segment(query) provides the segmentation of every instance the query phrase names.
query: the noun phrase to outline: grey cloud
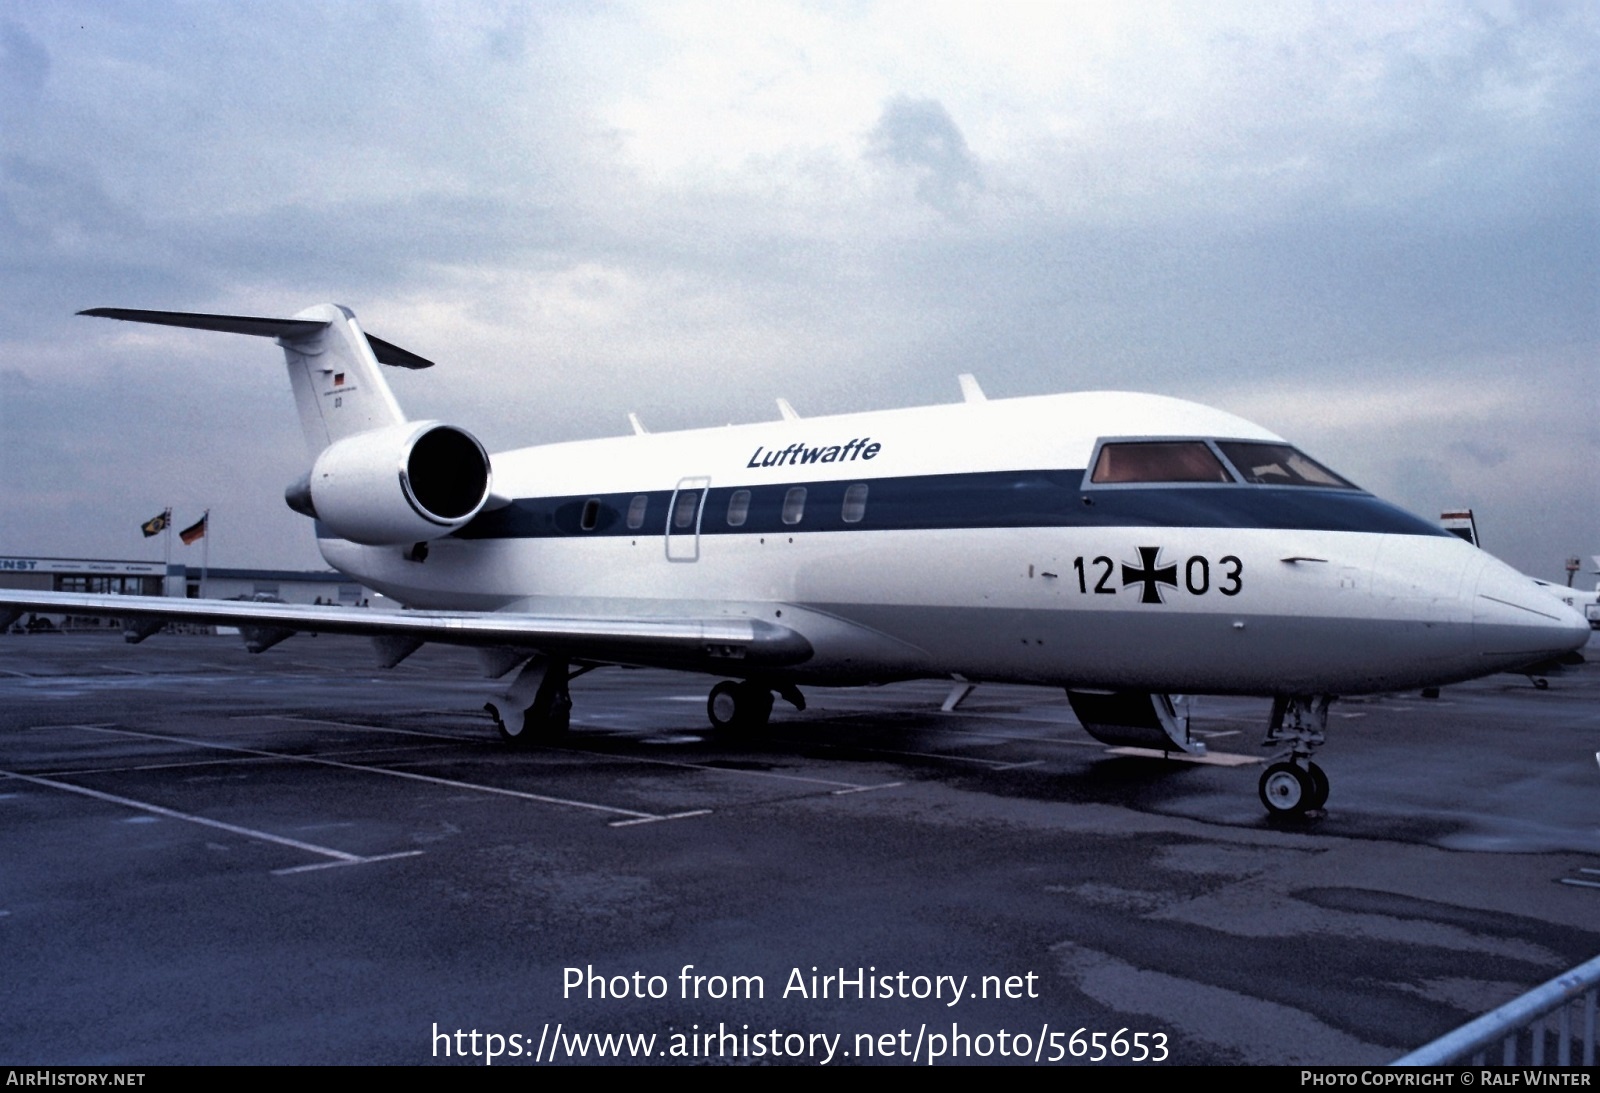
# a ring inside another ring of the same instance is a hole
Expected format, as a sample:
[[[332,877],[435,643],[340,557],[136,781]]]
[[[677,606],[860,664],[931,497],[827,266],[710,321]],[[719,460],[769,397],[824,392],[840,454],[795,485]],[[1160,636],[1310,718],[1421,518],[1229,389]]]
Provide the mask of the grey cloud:
[[[1511,456],[1511,451],[1503,445],[1484,440],[1469,439],[1457,440],[1451,443],[1450,449],[1463,455],[1485,468],[1493,468],[1503,465]]]
[[[869,155],[915,175],[917,197],[945,214],[954,211],[968,194],[983,190],[983,184],[977,163],[970,151],[963,135],[941,103],[932,99],[917,99],[901,96],[889,100],[869,137]]]
[[[8,106],[35,100],[43,90],[50,72],[50,56],[46,47],[13,20],[0,24],[0,99]]]

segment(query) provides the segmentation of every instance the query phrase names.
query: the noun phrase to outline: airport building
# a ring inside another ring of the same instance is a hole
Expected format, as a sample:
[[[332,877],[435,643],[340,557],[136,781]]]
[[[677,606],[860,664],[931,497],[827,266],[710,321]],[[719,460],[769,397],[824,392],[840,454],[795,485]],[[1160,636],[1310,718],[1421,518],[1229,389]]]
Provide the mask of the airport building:
[[[0,588],[46,591],[220,599],[270,598],[288,603],[341,605],[353,607],[369,606],[375,593],[335,571],[303,571],[224,568],[202,568],[160,562],[0,555]],[[73,625],[120,625],[119,621],[73,619]]]

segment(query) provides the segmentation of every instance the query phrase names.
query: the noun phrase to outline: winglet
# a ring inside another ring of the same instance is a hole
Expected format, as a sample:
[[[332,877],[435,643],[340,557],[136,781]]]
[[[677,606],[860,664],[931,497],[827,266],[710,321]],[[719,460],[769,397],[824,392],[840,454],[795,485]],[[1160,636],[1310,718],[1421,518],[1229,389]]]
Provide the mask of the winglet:
[[[974,403],[987,401],[986,397],[974,375],[969,373],[962,373],[957,376],[964,402]]]
[[[800,420],[801,416],[793,407],[786,398],[779,397],[776,401],[782,419],[786,421],[793,421]]]
[[[636,412],[630,411],[627,416],[635,435],[647,435],[648,431],[644,425]]]

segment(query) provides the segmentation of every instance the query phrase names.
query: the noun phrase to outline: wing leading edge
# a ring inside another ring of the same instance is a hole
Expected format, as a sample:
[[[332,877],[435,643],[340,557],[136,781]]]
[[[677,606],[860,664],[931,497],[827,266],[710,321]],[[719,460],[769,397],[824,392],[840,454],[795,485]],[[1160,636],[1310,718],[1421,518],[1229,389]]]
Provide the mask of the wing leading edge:
[[[91,615],[124,619],[130,640],[141,640],[169,621],[241,627],[252,651],[260,651],[291,634],[316,632],[361,635],[384,641],[432,642],[492,648],[514,648],[580,660],[667,667],[704,667],[711,663],[775,669],[802,663],[813,655],[810,643],[795,630],[762,620],[742,618],[561,617],[513,613],[383,612],[340,607],[242,601],[0,590],[0,632],[26,612]]]

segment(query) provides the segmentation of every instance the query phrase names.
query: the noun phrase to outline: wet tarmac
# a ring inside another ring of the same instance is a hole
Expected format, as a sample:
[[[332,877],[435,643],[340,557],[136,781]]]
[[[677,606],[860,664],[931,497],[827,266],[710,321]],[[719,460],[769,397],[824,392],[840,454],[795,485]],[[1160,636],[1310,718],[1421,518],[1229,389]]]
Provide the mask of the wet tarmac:
[[[234,637],[160,636],[134,648],[109,635],[0,636],[0,940],[8,988],[0,999],[0,1057],[12,1064],[343,1063],[518,1063],[622,1058],[720,1063],[938,1061],[1169,1061],[1177,1063],[1374,1063],[1392,1059],[1600,951],[1600,651],[1543,690],[1510,675],[1447,688],[1437,700],[1410,694],[1337,702],[1320,760],[1333,785],[1326,814],[1298,825],[1270,822],[1256,797],[1266,701],[1202,698],[1195,720],[1215,763],[1118,756],[1083,733],[1058,691],[984,685],[954,713],[940,713],[945,683],[810,692],[804,714],[779,703],[766,738],[739,748],[710,737],[703,712],[709,678],[605,669],[575,681],[573,732],[554,745],[505,751],[480,708],[493,689],[469,652],[428,647],[394,671],[377,671],[364,641],[304,636],[252,658]]]

